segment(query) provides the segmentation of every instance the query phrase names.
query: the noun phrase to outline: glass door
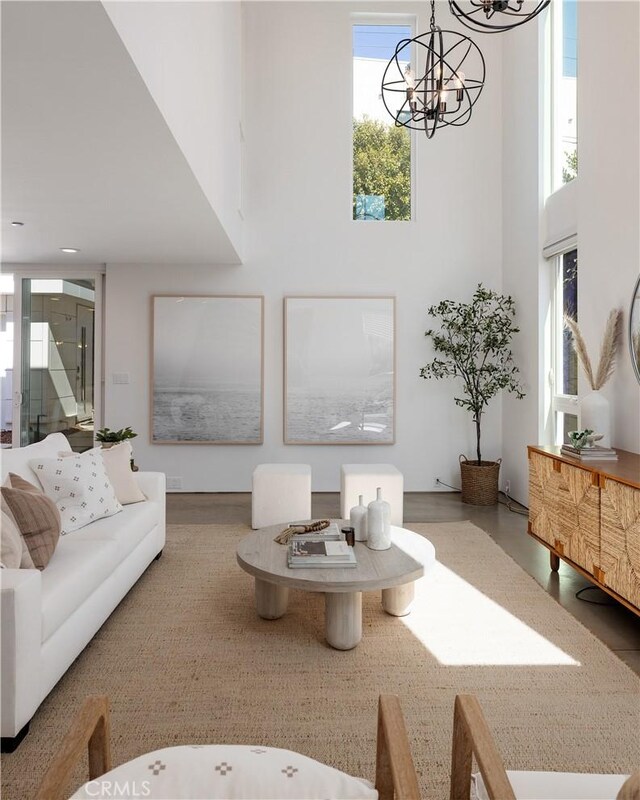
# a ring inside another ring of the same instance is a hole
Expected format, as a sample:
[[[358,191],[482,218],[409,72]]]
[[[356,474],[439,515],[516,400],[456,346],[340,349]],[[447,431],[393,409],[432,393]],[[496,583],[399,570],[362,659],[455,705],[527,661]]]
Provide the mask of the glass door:
[[[14,429],[19,429],[19,441],[22,446],[40,441],[52,432],[63,432],[68,439],[73,450],[82,451],[92,447],[95,422],[95,416],[96,308],[96,278],[20,278],[20,288],[22,316],[20,354],[20,389],[14,416]]]

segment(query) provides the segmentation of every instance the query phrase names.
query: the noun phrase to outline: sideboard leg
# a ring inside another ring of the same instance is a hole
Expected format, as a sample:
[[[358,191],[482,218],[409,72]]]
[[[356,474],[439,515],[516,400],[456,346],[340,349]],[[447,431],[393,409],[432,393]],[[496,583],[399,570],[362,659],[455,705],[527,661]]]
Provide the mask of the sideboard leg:
[[[256,578],[255,581],[255,591],[256,609],[258,614],[261,618],[271,620],[280,618],[286,613],[288,602],[288,596],[289,592],[288,588]]]
[[[560,559],[558,555],[550,551],[550,566],[552,571],[558,572],[560,563]]]

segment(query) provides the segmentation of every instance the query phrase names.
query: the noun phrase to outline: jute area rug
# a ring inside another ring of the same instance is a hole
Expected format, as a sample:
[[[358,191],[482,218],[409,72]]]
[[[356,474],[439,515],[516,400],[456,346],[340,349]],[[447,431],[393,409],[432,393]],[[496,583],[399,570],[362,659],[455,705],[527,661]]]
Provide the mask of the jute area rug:
[[[32,722],[31,732],[15,754],[3,757],[3,798],[30,798],[72,716],[86,694],[106,694],[111,698],[113,759],[116,764],[156,748],[179,743],[254,743],[296,750],[356,775],[374,779],[376,702],[381,691],[400,695],[424,798],[447,798],[454,694],[467,691],[478,695],[509,768],[629,773],[640,765],[640,681],[619,659],[550,597],[483,532],[469,523],[411,525],[434,543],[439,563],[419,587],[413,614],[400,620],[382,612],[378,592],[363,595],[363,641],[351,652],[330,649],[323,640],[324,598],[293,590],[287,616],[269,623],[256,617],[253,602],[253,580],[236,565],[235,543],[249,531],[241,526],[170,526],[164,557],[150,567],[43,704]],[[76,774],[76,785],[86,780],[84,768]]]

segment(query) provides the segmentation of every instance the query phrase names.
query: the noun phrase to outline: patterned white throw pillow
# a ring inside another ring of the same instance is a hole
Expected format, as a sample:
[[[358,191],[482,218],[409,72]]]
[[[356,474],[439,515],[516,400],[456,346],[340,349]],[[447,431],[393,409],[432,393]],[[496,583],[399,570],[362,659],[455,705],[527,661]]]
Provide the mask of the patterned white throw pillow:
[[[44,492],[55,501],[61,515],[63,535],[83,527],[100,518],[110,516],[122,510],[122,506],[117,499],[114,488],[108,478],[102,458],[94,453],[87,453],[65,458],[51,458],[33,459],[29,463],[42,484]]]
[[[114,787],[126,787],[127,797],[144,797],[150,800],[194,800],[293,800],[376,800],[378,793],[369,781],[354,777],[295,752],[270,747],[238,745],[196,745],[171,747],[149,753],[117,767],[99,778],[80,787],[72,796],[72,800],[106,799],[115,797]]]

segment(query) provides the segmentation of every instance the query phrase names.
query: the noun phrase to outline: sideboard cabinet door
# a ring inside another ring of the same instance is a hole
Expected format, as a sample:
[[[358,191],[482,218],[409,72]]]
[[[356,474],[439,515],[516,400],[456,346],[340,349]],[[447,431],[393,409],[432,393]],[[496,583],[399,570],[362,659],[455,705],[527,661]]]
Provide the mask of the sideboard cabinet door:
[[[640,490],[606,477],[601,490],[601,566],[604,573],[604,583],[636,607],[640,606]]]
[[[599,521],[599,493],[597,474],[532,451],[529,461],[530,519],[532,533],[553,547],[562,555],[591,573],[600,564]]]

